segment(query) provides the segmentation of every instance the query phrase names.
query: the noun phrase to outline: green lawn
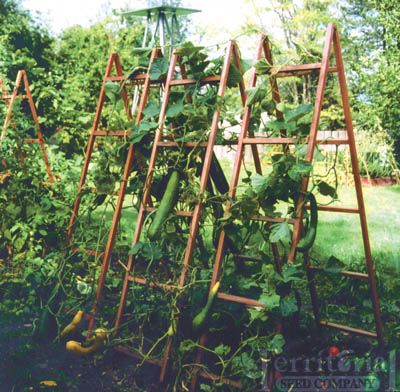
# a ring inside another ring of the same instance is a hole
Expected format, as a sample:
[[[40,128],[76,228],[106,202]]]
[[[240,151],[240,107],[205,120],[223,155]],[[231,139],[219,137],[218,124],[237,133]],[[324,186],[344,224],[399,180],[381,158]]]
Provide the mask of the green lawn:
[[[399,233],[400,223],[400,186],[390,187],[363,187],[372,251],[376,263],[388,263],[400,271],[400,237]],[[321,212],[319,221],[318,232],[315,248],[315,253],[323,257],[334,255],[344,261],[363,260],[363,246],[358,215],[327,212]],[[335,204],[352,207],[356,205],[355,191],[350,188],[340,188],[338,193],[340,201]]]

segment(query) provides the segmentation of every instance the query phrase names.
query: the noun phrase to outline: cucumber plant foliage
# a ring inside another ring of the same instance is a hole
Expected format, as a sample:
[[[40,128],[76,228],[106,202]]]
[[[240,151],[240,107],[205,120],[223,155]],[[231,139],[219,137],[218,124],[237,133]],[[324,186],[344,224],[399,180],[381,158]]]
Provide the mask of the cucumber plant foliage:
[[[229,199],[227,182],[223,178],[222,161],[213,163],[217,169],[204,194],[200,195],[200,179],[204,157],[204,147],[187,148],[179,143],[207,141],[215,110],[221,110],[217,143],[237,141],[237,133],[234,128],[240,123],[241,108],[238,104],[238,87],[249,64],[242,59],[242,68],[231,62],[225,98],[218,97],[216,85],[196,85],[175,87],[171,92],[163,127],[164,135],[178,144],[178,149],[160,149],[150,194],[155,211],[146,215],[143,238],[131,247],[132,227],[146,183],[145,175],[135,167],[128,183],[127,203],[124,208],[133,210],[129,223],[121,223],[116,242],[116,264],[112,263],[105,284],[109,299],[102,308],[100,321],[105,328],[111,328],[126,266],[123,255],[129,254],[134,257],[134,272],[150,282],[163,282],[175,288],[181,274],[182,264],[190,229],[190,219],[174,215],[175,210],[191,211],[200,198],[204,207],[185,287],[166,291],[140,285],[132,285],[127,301],[126,311],[129,316],[119,337],[110,336],[109,345],[129,344],[145,359],[160,359],[169,338],[173,340],[174,359],[182,370],[189,368],[198,345],[199,333],[206,331],[219,339],[211,338],[208,350],[209,359],[205,366],[222,377],[236,375],[246,390],[254,390],[263,377],[259,364],[265,350],[278,354],[284,349],[285,337],[275,332],[276,321],[281,318],[291,320],[301,309],[293,288],[304,287],[304,271],[301,264],[284,265],[280,272],[276,272],[271,245],[278,246],[283,263],[291,245],[292,229],[288,221],[296,215],[295,209],[300,198],[304,199],[305,228],[315,229],[314,208],[308,214],[305,204],[315,200],[300,193],[301,183],[306,176],[311,178],[310,192],[336,199],[336,187],[320,175],[315,175],[313,167],[304,157],[305,139],[310,126],[312,105],[308,103],[274,102],[267,86],[270,64],[258,63],[257,68],[262,83],[247,91],[247,103],[252,109],[250,131],[268,137],[278,136],[283,130],[288,136],[299,137],[299,144],[292,149],[271,148],[262,155],[265,174],[249,174],[247,164],[235,198]],[[39,179],[14,160],[16,171],[7,187],[0,185],[0,211],[2,215],[0,243],[0,250],[9,249],[26,262],[24,279],[15,277],[9,288],[19,290],[26,281],[31,285],[26,295],[42,312],[38,311],[35,324],[42,330],[42,323],[56,314],[59,325],[67,325],[67,318],[61,316],[63,308],[90,310],[101,264],[89,256],[63,251],[65,232],[79,172],[60,157],[61,180],[51,188],[41,188]],[[135,157],[146,167],[150,157],[152,140],[159,125],[160,99],[159,89],[152,89],[142,119],[138,124],[126,120],[119,82],[106,82],[106,106],[101,124],[102,129],[130,129],[130,133],[122,143],[107,137],[101,138],[89,171],[88,184],[97,190],[82,189],[82,204],[74,238],[83,248],[101,250],[107,241],[106,219],[115,209],[115,196],[129,144],[135,144]],[[222,73],[223,61],[221,55],[211,58],[204,47],[186,43],[177,48],[189,78],[197,80]],[[227,250],[223,270],[217,289],[208,295],[217,241],[221,230],[225,230]],[[220,291],[255,298],[265,307],[244,309],[239,305],[218,301],[219,284]],[[150,69],[150,79],[165,80],[169,66],[167,58],[157,58]],[[150,49],[134,51],[140,58],[131,73],[143,72],[149,62]],[[273,225],[252,220],[254,216],[264,214],[284,220]],[[175,385],[188,385],[191,375],[184,370],[171,382]],[[244,253],[256,257],[260,262],[241,262],[234,255]],[[213,386],[202,382],[202,390],[219,390],[217,379]],[[53,241],[53,251],[43,255],[44,245]],[[26,200],[36,199],[36,205],[21,202],[21,192]],[[328,266],[332,272],[337,264],[333,258]],[[41,300],[35,300],[33,289],[37,289]],[[311,238],[305,250],[309,251],[315,238]],[[57,284],[60,288],[54,296],[51,289]],[[228,201],[231,209],[224,214],[224,207]],[[80,167],[83,161],[76,161],[75,166]]]

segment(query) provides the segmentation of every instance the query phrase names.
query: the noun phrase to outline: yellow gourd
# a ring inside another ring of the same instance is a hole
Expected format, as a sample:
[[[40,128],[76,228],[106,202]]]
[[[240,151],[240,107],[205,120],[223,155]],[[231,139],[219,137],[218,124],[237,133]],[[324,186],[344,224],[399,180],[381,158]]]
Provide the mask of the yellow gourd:
[[[102,348],[107,337],[107,332],[103,329],[97,329],[94,333],[93,344],[87,347],[83,347],[80,342],[72,341],[68,341],[66,344],[66,350],[71,353],[81,356],[85,356],[95,352]]]
[[[84,314],[83,311],[79,310],[75,315],[70,324],[67,325],[63,330],[60,335],[62,337],[66,336],[74,332],[80,323],[82,319]]]

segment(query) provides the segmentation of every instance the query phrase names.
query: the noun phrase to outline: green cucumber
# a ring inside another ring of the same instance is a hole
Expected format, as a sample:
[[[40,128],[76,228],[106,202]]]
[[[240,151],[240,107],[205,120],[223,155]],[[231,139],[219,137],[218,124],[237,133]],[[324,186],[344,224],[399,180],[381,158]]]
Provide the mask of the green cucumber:
[[[217,282],[212,289],[209,294],[207,302],[203,309],[196,315],[192,322],[192,327],[194,332],[197,333],[203,328],[208,318],[215,298],[218,292],[220,284],[220,282]]]
[[[315,197],[312,193],[308,193],[308,198],[310,202],[310,221],[308,226],[306,232],[305,236],[299,241],[297,246],[297,250],[301,252],[305,252],[309,250],[312,246],[314,244],[317,232],[318,218],[318,209],[317,202]]]
[[[229,191],[229,185],[224,172],[215,154],[213,154],[212,158],[212,162],[210,170],[210,175],[212,180],[215,185],[216,189],[222,194],[228,193]]]
[[[159,206],[156,212],[153,220],[149,228],[147,233],[148,237],[151,241],[158,239],[161,232],[162,227],[178,200],[179,184],[179,172],[175,170],[171,174],[164,194],[162,198]]]

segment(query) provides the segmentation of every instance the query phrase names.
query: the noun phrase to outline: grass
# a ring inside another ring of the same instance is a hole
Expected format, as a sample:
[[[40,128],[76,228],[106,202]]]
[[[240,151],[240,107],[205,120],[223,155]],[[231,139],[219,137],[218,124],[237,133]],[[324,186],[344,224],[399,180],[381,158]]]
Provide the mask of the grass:
[[[377,266],[385,264],[393,267],[398,271],[400,267],[399,259],[400,239],[398,232],[400,225],[400,186],[391,187],[363,187],[372,252]],[[321,212],[319,221],[317,238],[314,252],[323,258],[333,255],[345,261],[363,260],[364,255],[360,224],[358,215],[341,213]],[[338,193],[340,200],[334,204],[352,207],[356,206],[356,199],[354,190],[350,188],[340,188]]]

